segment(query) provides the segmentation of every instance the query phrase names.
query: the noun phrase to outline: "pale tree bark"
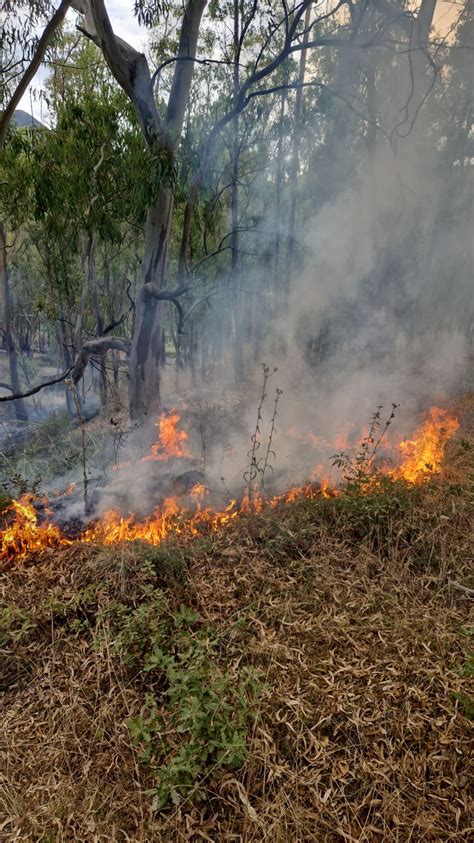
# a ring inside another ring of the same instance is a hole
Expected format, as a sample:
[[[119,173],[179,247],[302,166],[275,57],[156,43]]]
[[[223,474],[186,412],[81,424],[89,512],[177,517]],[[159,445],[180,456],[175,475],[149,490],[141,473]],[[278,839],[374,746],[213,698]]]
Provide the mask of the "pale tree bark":
[[[114,35],[103,0],[75,0],[73,6],[85,14],[85,31],[101,48],[111,72],[132,101],[142,132],[150,150],[168,158],[171,167],[182,129],[185,112],[188,104],[201,19],[207,0],[187,0],[182,20],[178,52],[168,105],[164,116],[159,114],[154,98],[153,83],[145,56]],[[165,188],[159,191],[147,214],[143,260],[141,267],[141,282],[136,301],[129,373],[129,405],[131,417],[138,418],[159,408],[160,400],[160,378],[162,338],[163,302],[150,294],[146,285],[151,283],[165,289],[173,213],[173,195],[171,189]]]
[[[9,284],[8,262],[8,258],[6,234],[3,226],[0,222],[0,267],[2,290],[2,306],[3,314],[2,325],[8,358],[10,377],[11,390],[13,394],[19,394],[21,390],[18,368],[18,352],[12,331],[11,318],[11,304]],[[14,407],[17,420],[22,421],[27,421],[28,417],[26,407],[22,397],[15,401]]]

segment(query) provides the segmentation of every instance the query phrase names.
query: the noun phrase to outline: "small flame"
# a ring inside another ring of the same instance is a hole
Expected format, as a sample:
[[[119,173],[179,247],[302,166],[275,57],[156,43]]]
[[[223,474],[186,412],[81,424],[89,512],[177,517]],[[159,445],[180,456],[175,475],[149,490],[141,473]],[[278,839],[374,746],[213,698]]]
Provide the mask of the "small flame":
[[[178,425],[181,418],[175,408],[168,414],[162,413],[157,424],[159,431],[158,441],[151,446],[151,454],[144,460],[164,460],[172,457],[179,458],[192,457],[187,448],[188,434],[185,430],[178,430]]]
[[[181,420],[181,416],[176,409],[172,409],[169,413],[161,413],[159,420],[155,425],[158,429],[158,436],[157,441],[152,444],[150,449],[150,453],[139,460],[140,463],[155,461],[161,461],[173,458],[192,458],[187,448],[188,433],[182,430],[178,430],[178,425]],[[118,463],[113,466],[113,471],[119,471],[130,466],[132,462],[128,461],[122,463]]]
[[[65,489],[61,490],[56,490],[48,493],[50,498],[57,498],[72,495],[76,488],[76,482],[71,482]]]
[[[333,497],[335,493],[335,490],[332,490],[328,480],[327,478],[322,478],[321,483],[321,492],[323,497],[328,498]]]
[[[208,493],[207,487],[203,484],[195,484],[191,490],[190,496],[194,503],[196,507],[200,507],[205,497]]]

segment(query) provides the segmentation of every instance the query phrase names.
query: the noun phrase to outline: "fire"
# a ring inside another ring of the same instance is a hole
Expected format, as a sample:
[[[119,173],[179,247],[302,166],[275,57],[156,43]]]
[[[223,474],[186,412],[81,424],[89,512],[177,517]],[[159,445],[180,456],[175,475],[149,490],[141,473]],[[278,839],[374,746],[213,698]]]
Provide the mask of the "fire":
[[[401,465],[389,473],[396,479],[403,479],[410,483],[415,484],[430,476],[439,472],[442,466],[446,444],[459,428],[459,421],[445,410],[437,407],[433,407],[429,410],[425,422],[417,429],[412,440],[404,440],[399,446],[402,459]]]
[[[178,429],[178,425],[181,420],[181,416],[176,409],[172,409],[169,413],[162,412],[159,419],[155,426],[158,428],[158,440],[151,445],[150,453],[139,460],[140,463],[155,461],[161,461],[173,458],[191,458],[192,456],[187,449],[188,435],[186,431]],[[113,466],[113,471],[119,471],[130,466],[130,460]]]
[[[48,493],[50,498],[56,498],[68,496],[74,492],[76,488],[76,482],[71,482],[65,489],[61,490],[56,490]]]
[[[207,532],[222,531],[239,516],[261,512],[265,506],[275,508],[280,504],[319,496],[330,498],[340,493],[329,480],[324,465],[318,465],[312,475],[312,480],[305,485],[292,488],[283,494],[268,498],[259,490],[244,494],[240,504],[232,499],[221,512],[204,505],[209,491],[204,484],[196,484],[188,494],[196,509],[191,513],[179,498],[170,497],[145,520],[136,521],[134,515],[123,516],[113,511],[108,512],[81,534],[77,540],[87,543],[96,542],[111,545],[123,542],[142,541],[157,546],[170,534],[190,537]],[[383,473],[411,484],[418,484],[441,470],[446,444],[460,426],[458,420],[443,409],[433,407],[427,414],[425,421],[416,431],[412,439],[403,441],[398,447],[402,458],[397,468],[382,468]],[[0,559],[23,558],[32,552],[72,543],[71,539],[65,537],[57,526],[38,517],[33,496],[25,496],[11,504],[5,529],[1,533]],[[188,433],[177,428],[181,416],[174,410],[168,415],[162,414],[158,423],[159,437],[147,459],[165,459],[169,457],[190,457],[187,447]]]
[[[34,551],[56,546],[60,544],[70,544],[71,542],[63,537],[58,527],[50,522],[39,523],[32,496],[24,496],[17,501],[12,502],[10,509],[14,514],[14,520],[1,534],[0,558],[23,557]]]
[[[168,414],[162,413],[157,425],[159,432],[158,441],[151,446],[151,454],[144,460],[164,460],[172,457],[181,458],[187,458],[192,457],[187,448],[188,434],[185,430],[178,430],[178,425],[180,421],[180,414],[174,409]]]
[[[192,537],[206,531],[215,532],[223,528],[236,518],[239,513],[236,501],[232,500],[223,511],[217,512],[210,509],[198,509],[193,513],[189,513],[179,505],[179,501],[175,498],[169,498],[146,519],[140,522],[135,521],[133,515],[123,517],[112,511],[106,514],[97,524],[85,531],[80,540],[86,542],[97,542],[108,545],[124,542],[143,541],[152,545],[158,545],[170,534]]]
[[[207,487],[203,484],[196,484],[191,490],[190,495],[196,507],[200,509],[202,502],[208,493]]]

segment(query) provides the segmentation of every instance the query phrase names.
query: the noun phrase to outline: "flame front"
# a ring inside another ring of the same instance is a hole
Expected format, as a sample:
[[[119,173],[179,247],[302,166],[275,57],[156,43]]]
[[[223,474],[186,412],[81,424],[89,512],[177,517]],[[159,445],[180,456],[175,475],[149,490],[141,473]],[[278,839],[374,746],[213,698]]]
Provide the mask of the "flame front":
[[[32,496],[24,496],[18,500],[12,502],[10,509],[14,514],[14,520],[1,534],[0,558],[24,557],[34,551],[56,546],[60,544],[71,544],[70,540],[63,537],[58,527],[50,522],[39,523]]]
[[[194,485],[189,494],[196,511],[190,512],[178,498],[169,498],[145,520],[136,521],[133,514],[123,516],[113,510],[109,512],[76,539],[86,543],[95,542],[111,545],[123,542],[142,541],[158,546],[169,534],[191,537],[203,533],[223,530],[240,515],[259,512],[266,506],[275,507],[281,503],[319,496],[330,498],[339,493],[328,481],[324,466],[318,465],[312,475],[320,480],[293,488],[283,494],[268,499],[254,490],[251,497],[246,493],[239,504],[234,499],[220,512],[204,506],[207,489],[203,484]],[[458,420],[443,409],[433,407],[428,413],[425,421],[417,430],[412,439],[401,442],[397,447],[402,461],[396,468],[381,468],[385,474],[412,484],[418,484],[440,471],[447,442],[459,428]],[[72,540],[65,537],[56,525],[38,517],[32,496],[25,496],[11,504],[12,520],[1,533],[0,559],[24,558],[32,552],[59,546],[72,544]],[[188,434],[176,428],[181,416],[174,410],[167,416],[163,413],[159,421],[159,439],[152,447],[149,459],[165,459],[169,457],[190,457],[187,448]]]
[[[132,515],[124,517],[113,511],[108,512],[97,524],[85,531],[80,540],[86,542],[97,542],[109,545],[122,542],[143,541],[155,546],[160,544],[169,534],[192,536],[208,531],[214,532],[223,528],[238,516],[239,512],[236,501],[232,500],[224,510],[220,512],[209,509],[197,509],[193,514],[181,507],[177,498],[169,498],[146,519],[137,523]]]
[[[402,458],[401,465],[390,472],[395,479],[402,479],[413,484],[421,482],[426,478],[440,472],[442,465],[446,446],[449,440],[459,428],[459,421],[445,410],[437,407],[432,407],[428,412],[426,420],[417,430],[412,439],[401,442],[399,447]]]

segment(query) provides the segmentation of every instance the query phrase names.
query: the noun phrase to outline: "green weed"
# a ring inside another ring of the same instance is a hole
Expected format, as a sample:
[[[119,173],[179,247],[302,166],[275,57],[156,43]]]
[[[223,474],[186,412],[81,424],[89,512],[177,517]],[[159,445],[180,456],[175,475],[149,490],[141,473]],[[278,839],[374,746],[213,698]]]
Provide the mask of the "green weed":
[[[241,669],[238,678],[218,665],[219,636],[190,606],[182,605],[173,612],[169,611],[164,593],[149,586],[144,602],[132,609],[119,605],[114,608],[115,637],[113,646],[127,666],[149,675],[148,686],[155,689],[145,695],[145,703],[139,716],[130,721],[129,728],[133,744],[138,748],[140,761],[150,769],[154,783],[150,793],[156,810],[171,800],[174,804],[191,795],[198,799],[202,794],[200,783],[215,770],[240,767],[245,762],[248,732],[255,719],[255,705],[259,690],[257,678],[250,669]]]

